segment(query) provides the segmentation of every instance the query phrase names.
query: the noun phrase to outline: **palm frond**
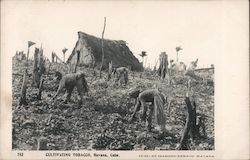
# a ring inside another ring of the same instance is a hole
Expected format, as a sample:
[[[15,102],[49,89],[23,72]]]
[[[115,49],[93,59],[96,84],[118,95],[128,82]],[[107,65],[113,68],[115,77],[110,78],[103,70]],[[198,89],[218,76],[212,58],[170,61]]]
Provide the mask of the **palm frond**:
[[[65,54],[65,52],[69,49],[65,48],[61,51]]]
[[[142,57],[143,57],[147,56],[146,51],[142,51],[141,54],[138,54]]]
[[[182,46],[177,46],[176,49],[177,52],[181,50],[184,50],[180,47]]]

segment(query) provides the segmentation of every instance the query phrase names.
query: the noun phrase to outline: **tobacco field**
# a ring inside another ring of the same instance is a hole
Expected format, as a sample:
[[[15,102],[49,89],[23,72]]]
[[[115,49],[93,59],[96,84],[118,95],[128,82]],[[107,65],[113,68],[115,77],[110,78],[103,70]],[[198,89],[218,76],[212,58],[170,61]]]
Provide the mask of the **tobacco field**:
[[[187,90],[185,79],[180,75],[174,75],[175,82],[170,85],[164,80],[160,80],[156,73],[148,70],[144,72],[130,72],[128,86],[118,86],[112,77],[110,81],[105,80],[107,72],[102,71],[102,78],[98,77],[99,71],[91,69],[81,68],[86,75],[90,91],[84,97],[83,105],[78,105],[78,95],[76,89],[73,92],[70,102],[62,103],[66,96],[61,93],[54,102],[52,98],[58,87],[59,82],[55,78],[55,71],[65,72],[64,64],[52,63],[48,74],[43,75],[44,82],[43,86],[42,99],[37,100],[38,88],[32,85],[32,61],[30,61],[28,72],[30,75],[28,79],[27,97],[28,105],[24,106],[19,106],[20,94],[25,64],[26,63],[13,60],[12,71],[12,150],[36,150],[39,137],[44,137],[48,142],[48,150],[175,150],[179,143],[184,127],[187,115],[186,105],[184,100]],[[133,87],[147,88],[151,88],[156,84],[161,89],[171,103],[169,108],[166,106],[164,110],[167,118],[166,126],[167,132],[163,134],[154,129],[151,132],[147,132],[145,123],[140,120],[138,112],[136,116],[136,120],[131,123],[128,121],[132,114],[134,108],[135,100],[130,98],[127,94],[128,90]],[[195,82],[192,88],[197,106],[197,114],[205,117],[205,124],[206,136],[195,141],[189,144],[191,150],[214,150],[214,85],[205,85],[200,82]],[[213,73],[209,71],[204,71],[197,73],[208,79],[213,79]]]

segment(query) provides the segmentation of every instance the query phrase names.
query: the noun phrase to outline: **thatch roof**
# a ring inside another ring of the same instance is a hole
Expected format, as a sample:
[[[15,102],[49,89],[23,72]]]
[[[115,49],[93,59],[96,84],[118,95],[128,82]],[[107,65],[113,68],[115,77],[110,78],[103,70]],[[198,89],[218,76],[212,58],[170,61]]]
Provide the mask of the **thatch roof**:
[[[131,66],[132,70],[136,70],[139,71],[143,70],[143,68],[141,64],[136,57],[135,57],[126,44],[126,42],[122,40],[112,40],[104,39],[103,43],[104,51],[104,62],[103,66],[104,68],[108,68],[108,64],[111,60],[114,66],[123,66],[128,67],[126,66]],[[76,49],[79,44],[80,44],[79,41],[80,39],[84,39],[87,44],[87,46],[91,48],[91,50],[90,48],[92,54],[95,58],[96,64],[97,66],[100,65],[102,57],[101,42],[101,38],[96,37],[82,32],[78,32],[78,40],[75,47],[72,52],[67,61],[68,64],[76,53]]]

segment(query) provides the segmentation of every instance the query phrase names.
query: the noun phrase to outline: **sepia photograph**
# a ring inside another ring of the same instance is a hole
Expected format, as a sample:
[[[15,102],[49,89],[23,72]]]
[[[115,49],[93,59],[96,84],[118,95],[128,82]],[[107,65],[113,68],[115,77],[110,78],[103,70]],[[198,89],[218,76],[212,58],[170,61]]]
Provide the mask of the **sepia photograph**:
[[[5,93],[1,100],[1,104],[5,104],[9,115],[1,125],[1,129],[5,121],[8,128],[8,137],[9,152],[15,152],[17,158],[23,158],[31,151],[40,151],[45,154],[41,158],[58,158],[62,157],[79,158],[125,158],[126,153],[139,153],[132,158],[142,158],[207,159],[215,159],[219,157],[217,147],[221,147],[221,139],[217,138],[222,136],[223,130],[228,125],[221,125],[223,114],[230,116],[229,111],[221,112],[228,105],[223,102],[229,102],[231,97],[223,96],[223,91],[238,96],[237,92],[232,92],[225,90],[225,85],[229,84],[230,80],[223,83],[227,74],[234,80],[235,75],[225,72],[225,66],[233,60],[236,54],[229,54],[225,48],[229,46],[226,40],[228,31],[225,26],[231,23],[226,19],[234,19],[226,12],[234,6],[238,10],[248,3],[242,0],[228,5],[223,1],[117,1],[71,1],[67,0],[21,1],[7,1],[1,1],[1,18],[1,74],[6,75],[1,78],[1,93]],[[242,54],[234,60],[240,59],[242,66],[248,63],[248,50],[242,47]],[[242,125],[246,135],[241,136],[249,138],[249,124],[246,120],[250,114],[248,108]],[[238,81],[240,85],[246,84],[247,73],[242,70],[242,82]],[[245,18],[238,19],[240,25],[244,27],[247,34]],[[242,157],[249,156],[249,151],[244,147]],[[237,69],[229,67],[233,73]],[[247,106],[245,102],[240,112]],[[145,150],[156,154],[146,154]],[[195,151],[204,151],[194,155]],[[249,40],[245,37],[244,45]],[[225,55],[231,59],[226,61]],[[1,115],[5,114],[2,108]]]

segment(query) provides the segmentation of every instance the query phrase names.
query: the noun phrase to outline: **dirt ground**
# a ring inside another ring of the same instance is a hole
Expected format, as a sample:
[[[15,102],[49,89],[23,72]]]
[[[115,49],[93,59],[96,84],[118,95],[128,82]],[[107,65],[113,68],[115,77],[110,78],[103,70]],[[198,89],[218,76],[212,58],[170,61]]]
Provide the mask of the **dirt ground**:
[[[182,76],[176,76],[173,84],[169,85],[150,72],[142,73],[134,73],[129,75],[129,81],[126,87],[117,85],[113,79],[107,82],[104,78],[101,79],[93,77],[95,72],[98,76],[98,72],[90,69],[82,69],[86,74],[90,89],[90,93],[84,97],[84,102],[80,107],[78,104],[78,97],[76,89],[74,90],[71,98],[71,102],[63,103],[65,95],[61,94],[56,101],[52,101],[52,96],[55,94],[58,87],[58,82],[54,76],[56,71],[61,71],[65,72],[65,68],[60,64],[53,63],[48,74],[43,76],[44,80],[44,89],[42,93],[42,100],[37,100],[38,89],[32,85],[32,75],[28,79],[27,99],[28,101],[28,106],[19,106],[19,101],[22,82],[22,77],[24,70],[24,62],[20,62],[13,60],[12,73],[12,107],[13,111],[12,124],[12,146],[13,150],[35,150],[37,146],[37,140],[44,136],[48,141],[49,150],[174,150],[179,143],[185,124],[187,112],[186,105],[184,100],[187,90],[186,84]],[[145,122],[141,122],[138,113],[134,122],[129,123],[128,120],[131,116],[134,106],[134,100],[127,95],[128,90],[133,87],[138,86],[142,88],[152,88],[155,83],[167,97],[168,101],[172,101],[170,108],[165,107],[165,113],[167,117],[166,127],[168,131],[164,134],[160,134],[155,128],[152,132],[147,132]],[[206,137],[199,139],[194,142],[189,141],[191,150],[214,150],[214,85],[205,85],[199,82],[196,82],[192,88],[197,106],[197,114],[205,117]],[[213,79],[213,74],[210,71],[198,73],[205,78]],[[30,62],[28,73],[32,74],[32,62]],[[107,74],[103,71],[103,77]]]

